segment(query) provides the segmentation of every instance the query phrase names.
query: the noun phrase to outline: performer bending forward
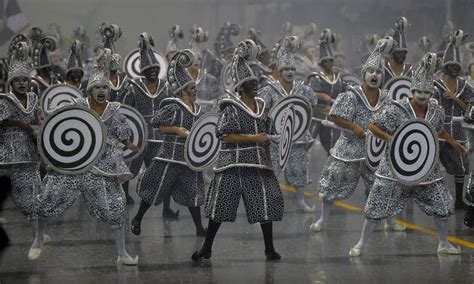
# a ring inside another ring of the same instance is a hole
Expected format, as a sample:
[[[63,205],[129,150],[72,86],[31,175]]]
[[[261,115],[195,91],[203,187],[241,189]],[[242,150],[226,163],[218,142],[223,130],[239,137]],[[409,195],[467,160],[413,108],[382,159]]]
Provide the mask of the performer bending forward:
[[[126,201],[124,193],[120,186],[121,183],[133,177],[123,160],[122,143],[135,152],[139,151],[138,147],[130,142],[131,130],[125,118],[119,111],[120,103],[106,101],[110,91],[109,69],[112,52],[108,49],[103,49],[96,59],[87,86],[88,98],[77,102],[87,106],[99,115],[104,123],[107,131],[107,140],[105,150],[94,167],[90,171],[76,175],[68,175],[50,170],[44,179],[45,187],[45,193],[39,196],[39,215],[46,218],[57,217],[73,204],[82,192],[85,201],[86,207],[90,215],[102,221],[110,224],[115,236],[118,253],[117,264],[126,265],[138,265],[138,255],[134,259],[126,252],[124,230]],[[33,260],[38,258],[41,252],[44,231],[46,226],[46,222],[38,222],[38,230],[35,241],[29,253],[29,259]]]
[[[265,244],[265,254],[267,260],[277,260],[282,257],[273,249],[272,222],[281,220],[283,215],[283,199],[278,182],[272,169],[267,135],[271,126],[270,121],[265,112],[265,102],[258,97],[258,81],[248,65],[248,60],[256,60],[259,50],[253,41],[245,40],[239,44],[232,61],[231,72],[235,90],[239,93],[240,99],[223,99],[219,106],[221,115],[218,123],[217,134],[219,138],[223,140],[215,169],[216,173],[211,183],[207,197],[205,209],[209,222],[206,238],[201,248],[191,256],[194,261],[210,258],[213,240],[222,222],[235,222],[240,198],[243,197],[249,223],[260,223],[263,232]]]
[[[389,161],[389,151],[386,151],[376,172],[376,179],[368,197],[364,212],[365,219],[360,240],[349,252],[349,256],[360,256],[378,220],[394,216],[402,210],[410,198],[414,198],[417,203],[425,214],[433,216],[439,233],[439,242],[438,253],[445,254],[459,254],[460,250],[448,242],[447,235],[447,218],[453,213],[453,199],[444,182],[438,162],[431,173],[422,183],[412,186],[407,186],[402,184],[395,179]],[[369,129],[377,136],[385,141],[390,142],[395,132],[403,123],[416,118],[423,118],[433,125],[440,137],[448,141],[457,152],[463,155],[467,155],[467,150],[446,131],[443,127],[445,116],[443,108],[439,106],[436,100],[431,98],[434,92],[433,75],[436,63],[436,54],[428,53],[423,58],[413,74],[411,88],[413,95],[412,99],[405,98],[387,105],[374,114],[370,122]]]

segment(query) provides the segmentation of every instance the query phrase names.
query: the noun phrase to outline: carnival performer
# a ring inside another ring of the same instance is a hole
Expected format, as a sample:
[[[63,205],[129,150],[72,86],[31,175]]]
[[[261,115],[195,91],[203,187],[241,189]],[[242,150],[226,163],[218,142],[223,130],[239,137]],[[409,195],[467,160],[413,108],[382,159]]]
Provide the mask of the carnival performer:
[[[394,27],[392,36],[397,43],[395,48],[393,49],[385,66],[384,81],[382,85],[383,87],[390,79],[398,77],[411,77],[412,71],[412,64],[406,64],[405,61],[408,51],[406,39],[406,29],[408,26],[408,21],[405,17],[401,17],[397,19]]]
[[[390,166],[389,151],[385,151],[385,155],[380,162],[374,183],[368,197],[364,212],[365,219],[360,240],[349,252],[349,256],[361,256],[370,236],[379,220],[395,216],[401,211],[412,197],[426,215],[433,216],[439,235],[438,254],[460,254],[460,249],[453,246],[447,239],[447,219],[453,212],[453,202],[452,197],[444,182],[438,162],[436,163],[432,172],[421,183],[411,186],[405,185],[396,180]],[[436,54],[428,53],[421,60],[413,73],[411,87],[413,98],[405,98],[398,101],[394,101],[378,110],[371,118],[369,128],[375,135],[389,143],[398,128],[405,122],[418,118],[424,119],[435,128],[440,138],[447,140],[459,154],[467,155],[467,150],[448,133],[443,127],[444,121],[444,110],[432,96],[434,92],[433,74],[436,68]]]
[[[239,98],[220,100],[220,117],[216,131],[217,136],[222,140],[221,147],[215,169],[215,175],[211,183],[206,199],[205,211],[209,221],[205,240],[201,248],[191,256],[194,261],[211,258],[213,240],[222,222],[235,222],[237,215],[237,211],[241,197],[243,198],[249,223],[260,223],[264,238],[266,260],[277,260],[282,257],[275,251],[273,243],[273,222],[282,220],[283,214],[283,197],[277,180],[271,166],[268,135],[271,128],[271,122],[266,113],[264,101],[258,97],[258,81],[247,62],[257,59],[259,49],[252,40],[246,40],[239,43],[232,60],[231,72],[235,91],[239,93]]]
[[[71,44],[69,57],[67,67],[66,74],[65,72],[66,79],[65,83],[81,90],[81,91],[85,91],[86,85],[83,79],[84,72],[83,67],[82,60],[80,56],[82,49],[82,43],[78,40],[74,40]]]
[[[204,202],[204,182],[202,173],[193,170],[187,166],[184,157],[184,145],[188,134],[194,122],[200,117],[200,107],[195,104],[197,91],[195,83],[186,68],[192,65],[194,54],[188,49],[177,52],[171,59],[167,74],[167,78],[175,98],[167,98],[161,102],[160,110],[156,112],[151,120],[151,125],[163,132],[163,145],[151,164],[139,181],[137,192],[141,199],[139,210],[131,222],[131,232],[139,236],[141,232],[141,222],[144,215],[152,205],[159,205],[168,196],[172,196],[175,202],[188,208],[192,216],[198,236],[205,236],[205,230],[202,225],[200,207]]]
[[[166,81],[159,79],[160,67],[159,63],[154,54],[153,48],[154,46],[154,39],[147,33],[141,33],[139,36],[140,62],[140,70],[144,78],[131,79],[128,84],[125,96],[122,103],[132,106],[139,111],[147,122],[148,130],[148,144],[142,155],[134,159],[130,164],[130,170],[135,176],[140,172],[143,162],[147,168],[151,163],[153,158],[156,157],[161,144],[162,137],[158,130],[153,128],[151,120],[159,108],[162,100],[171,96],[169,86]],[[163,217],[172,218],[178,217],[179,211],[175,213],[170,208],[170,196],[167,196],[163,203]],[[127,203],[131,204],[135,203],[128,193],[129,189],[129,183],[125,182],[123,187],[127,197]]]
[[[12,39],[9,44],[7,52],[6,57],[0,59],[0,93],[6,93],[9,91],[7,86],[9,67],[11,61],[12,51],[14,47],[18,43],[22,41],[28,43],[28,39],[25,35],[21,34],[16,34]]]
[[[108,24],[101,28],[101,32],[104,40],[103,47],[111,50],[112,54],[112,59],[110,69],[110,79],[111,87],[109,101],[113,102],[115,101],[122,102],[126,93],[129,81],[127,77],[126,73],[121,70],[121,62],[122,58],[120,54],[116,52],[115,46],[115,42],[121,37],[122,33],[121,29],[118,25],[112,24],[108,25]],[[129,196],[127,194],[127,199]]]
[[[78,197],[83,194],[85,205],[90,215],[99,220],[110,224],[113,231],[118,253],[117,264],[122,265],[138,265],[138,255],[134,259],[128,254],[125,244],[124,226],[126,215],[126,203],[124,193],[120,186],[121,183],[133,177],[123,160],[122,143],[134,152],[138,152],[139,148],[130,142],[131,130],[125,118],[119,111],[121,104],[117,102],[110,102],[106,100],[110,91],[110,63],[112,55],[110,49],[102,49],[96,58],[89,79],[86,91],[88,95],[87,99],[79,100],[76,104],[88,107],[100,116],[106,128],[106,145],[103,153],[92,169],[82,174],[68,175],[50,169],[44,180],[45,192],[38,197],[39,206],[39,216],[46,218],[58,217],[75,202]],[[43,242],[42,234],[46,227],[46,222],[39,222],[37,235],[28,255],[30,260],[35,260],[40,256]]]
[[[11,58],[9,68],[9,75],[6,85],[10,92],[0,94],[0,174],[5,182],[1,185],[12,188],[1,189],[6,191],[11,190],[11,196],[15,204],[28,219],[33,222],[33,233],[37,232],[37,203],[35,198],[43,189],[39,171],[40,161],[36,144],[36,138],[32,128],[39,125],[38,97],[35,93],[29,92],[31,67],[28,61],[30,49],[25,41],[21,41],[11,47]],[[50,237],[40,236],[48,241]]]
[[[297,68],[296,72],[295,77],[298,80],[306,81],[310,75],[320,70],[319,64],[317,56],[317,46],[313,38],[317,37],[317,27],[315,23],[310,23],[306,29],[301,40],[299,52],[295,54],[295,65]]]
[[[44,34],[33,47],[33,66],[38,74],[32,77],[33,84],[32,89],[40,98],[45,90],[53,85],[61,82],[59,76],[53,72],[53,66],[49,57],[49,54],[56,50],[57,46],[57,42],[55,38],[48,35]]]
[[[468,143],[465,130],[462,128],[461,121],[453,121],[453,117],[462,117],[468,106],[468,102],[472,100],[474,96],[471,86],[467,83],[465,79],[459,77],[461,70],[459,47],[465,40],[466,36],[461,29],[451,34],[450,41],[443,55],[443,78],[435,81],[435,92],[434,97],[445,110],[445,119],[444,128],[459,142],[464,145]],[[449,175],[454,175],[455,189],[455,209],[466,209],[463,199],[464,177],[469,171],[469,157],[460,155],[447,141],[440,141],[440,161]]]
[[[196,103],[199,104],[203,113],[214,111],[218,98],[222,96],[223,92],[219,82],[214,76],[210,74],[202,64],[202,55],[201,44],[208,40],[208,33],[195,24],[191,30],[191,39],[189,45],[189,47],[193,52],[196,58],[191,66],[187,69],[196,85],[197,93],[197,99]]]
[[[318,63],[322,71],[312,73],[308,78],[309,84],[318,97],[318,101],[319,107],[316,109],[315,116],[318,120],[324,119],[329,113],[332,104],[339,94],[345,92],[347,85],[341,78],[341,73],[333,68],[334,58],[332,54],[331,45],[334,41],[334,36],[330,29],[325,29],[321,34]],[[340,131],[333,128],[324,126],[318,123],[313,133],[313,138],[316,138],[319,134],[319,138],[324,149],[329,155],[329,150],[333,147],[340,134]]]
[[[267,112],[283,98],[296,95],[306,98],[313,108],[317,106],[317,99],[312,89],[299,80],[295,80],[295,74],[296,70],[295,61],[295,53],[298,49],[299,41],[297,37],[293,36],[288,36],[281,41],[281,45],[278,51],[276,66],[279,72],[277,81],[268,81],[268,85],[259,90],[259,95],[265,102],[265,107]],[[285,181],[290,185],[296,187],[296,203],[298,212],[309,213],[315,211],[315,207],[310,207],[305,203],[304,194],[304,190],[306,185],[311,183],[311,165],[309,160],[310,154],[311,135],[309,129],[300,139],[293,144],[287,165],[284,171]],[[271,146],[272,162],[277,178],[281,172],[278,166],[278,148]]]
[[[362,70],[363,86],[349,86],[347,91],[339,95],[331,109],[329,117],[337,126],[348,130],[342,132],[334,147],[330,151],[330,155],[322,171],[319,182],[319,195],[322,199],[322,208],[320,218],[310,226],[310,231],[317,232],[324,230],[327,224],[332,205],[335,200],[341,200],[350,198],[356,189],[359,179],[362,179],[368,193],[375,179],[374,173],[367,165],[365,160],[366,140],[370,117],[378,110],[391,102],[387,92],[380,89],[383,78],[384,56],[390,52],[394,45],[393,38],[387,37],[378,41],[376,46],[364,65]],[[387,226],[398,230],[402,229],[392,218]]]

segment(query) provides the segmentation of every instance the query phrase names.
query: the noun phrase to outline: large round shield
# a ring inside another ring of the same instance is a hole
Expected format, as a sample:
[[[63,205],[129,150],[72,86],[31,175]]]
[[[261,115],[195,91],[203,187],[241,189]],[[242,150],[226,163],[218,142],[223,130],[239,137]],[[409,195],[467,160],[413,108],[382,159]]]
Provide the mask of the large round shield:
[[[438,139],[436,131],[430,123],[422,119],[413,119],[405,123],[397,129],[389,146],[389,159],[394,177],[400,182],[407,185],[416,185],[423,181],[432,171],[436,165],[439,149]]]
[[[229,60],[223,67],[220,74],[220,80],[221,86],[225,89],[223,90],[228,90],[233,91],[233,88],[234,84],[231,75],[231,63]]]
[[[72,103],[74,99],[79,99],[83,98],[83,92],[76,87],[64,84],[55,84],[46,89],[41,98],[40,104],[42,109],[43,113],[49,113],[53,111],[59,107],[65,104]]]
[[[131,139],[130,139],[133,144],[137,145],[141,152],[143,152],[146,146],[148,137],[148,131],[147,124],[145,120],[141,114],[134,108],[123,103],[118,111],[125,116],[130,127],[132,131]],[[141,154],[139,153],[135,153],[129,149],[124,145],[122,149],[123,151],[123,156],[126,161],[132,160]]]
[[[386,145],[385,141],[377,137],[372,134],[368,133],[366,137],[366,149],[365,160],[368,167],[373,171],[377,170],[377,169],[385,151]]]
[[[352,73],[344,73],[346,74],[342,75],[341,79],[349,84],[349,85],[354,86],[359,86],[363,84],[363,83],[360,77]]]
[[[98,115],[86,107],[75,105],[63,107],[53,112],[47,116],[40,129],[38,146],[40,154],[46,165],[61,173],[68,174],[78,174],[88,171],[97,161],[105,148],[106,142],[106,128]]]
[[[277,134],[281,133],[282,126],[281,122],[285,112],[285,110],[288,106],[293,105],[295,113],[295,120],[293,141],[297,140],[304,135],[304,134],[309,128],[311,123],[312,115],[312,109],[310,104],[306,98],[302,96],[296,95],[292,95],[287,97],[286,97],[277,103],[270,111],[270,116],[272,120],[274,129]]]
[[[216,131],[219,115],[215,113],[206,113],[194,123],[186,140],[185,145],[185,160],[190,168],[197,171],[201,171],[210,166],[215,162],[218,157],[221,142],[216,135]]]
[[[384,86],[384,89],[388,90],[389,96],[394,100],[398,100],[402,99],[406,97],[412,97],[412,93],[410,89],[411,85],[411,78],[405,77],[396,77],[387,81]]]
[[[129,78],[135,78],[142,77],[140,70],[140,54],[139,49],[135,49],[129,52],[124,61],[123,69],[126,73]],[[168,66],[167,60],[159,51],[153,50],[155,56],[160,66],[160,71],[158,76],[161,80],[166,78],[166,73]]]
[[[283,171],[288,161],[293,143],[295,120],[296,116],[295,115],[294,107],[290,106],[284,110],[282,119],[281,124],[281,129],[279,143],[279,167],[281,171]]]

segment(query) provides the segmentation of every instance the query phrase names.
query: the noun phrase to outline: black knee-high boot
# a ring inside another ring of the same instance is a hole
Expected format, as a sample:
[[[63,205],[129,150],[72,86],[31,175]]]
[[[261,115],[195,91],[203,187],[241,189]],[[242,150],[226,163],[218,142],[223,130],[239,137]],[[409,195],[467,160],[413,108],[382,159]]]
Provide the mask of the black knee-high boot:
[[[168,218],[175,219],[179,217],[179,211],[178,209],[175,213],[170,207],[171,198],[171,194],[166,194],[168,195],[164,196],[163,203],[163,210],[162,215],[164,218]]]
[[[454,175],[455,183],[455,209],[459,210],[463,210],[467,209],[467,206],[464,204],[463,199],[464,178],[464,175]]]
[[[201,211],[199,206],[195,207],[188,207],[189,212],[190,212],[194,222],[196,229],[196,235],[200,236],[204,236],[206,235],[206,231],[202,225],[201,218]]]
[[[261,227],[263,234],[264,238],[265,250],[266,259],[269,260],[277,260],[281,259],[281,256],[275,251],[273,243],[273,237],[272,222],[267,222],[265,223],[261,223]]]
[[[192,258],[192,260],[196,261],[200,261],[203,259],[201,258],[208,259],[211,257],[212,251],[212,247],[214,239],[221,224],[210,219],[209,220],[209,221],[205,240],[200,250],[193,253]]]
[[[141,233],[141,222],[144,215],[151,205],[147,203],[142,200],[140,204],[139,209],[135,217],[132,219],[131,224],[131,229],[132,233],[136,235],[140,235]]]

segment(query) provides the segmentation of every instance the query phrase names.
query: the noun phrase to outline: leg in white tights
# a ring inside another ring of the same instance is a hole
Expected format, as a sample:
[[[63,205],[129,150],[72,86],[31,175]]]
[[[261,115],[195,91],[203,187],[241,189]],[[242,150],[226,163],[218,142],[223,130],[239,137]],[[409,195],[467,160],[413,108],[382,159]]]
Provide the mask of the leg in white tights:
[[[315,207],[310,207],[305,203],[304,192],[304,186],[299,186],[301,187],[296,187],[296,196],[297,208],[299,211],[303,211],[305,213],[311,213],[315,212]]]
[[[365,247],[367,242],[375,228],[378,222],[378,221],[373,220],[365,219],[364,224],[362,230],[361,237],[357,244],[350,250],[349,255],[352,256],[358,256],[362,255],[362,251]]]
[[[330,200],[323,199],[322,204],[321,216],[320,217],[317,221],[310,226],[310,229],[315,232],[321,231],[326,225],[328,221],[330,212],[332,205],[333,201],[328,201]]]

